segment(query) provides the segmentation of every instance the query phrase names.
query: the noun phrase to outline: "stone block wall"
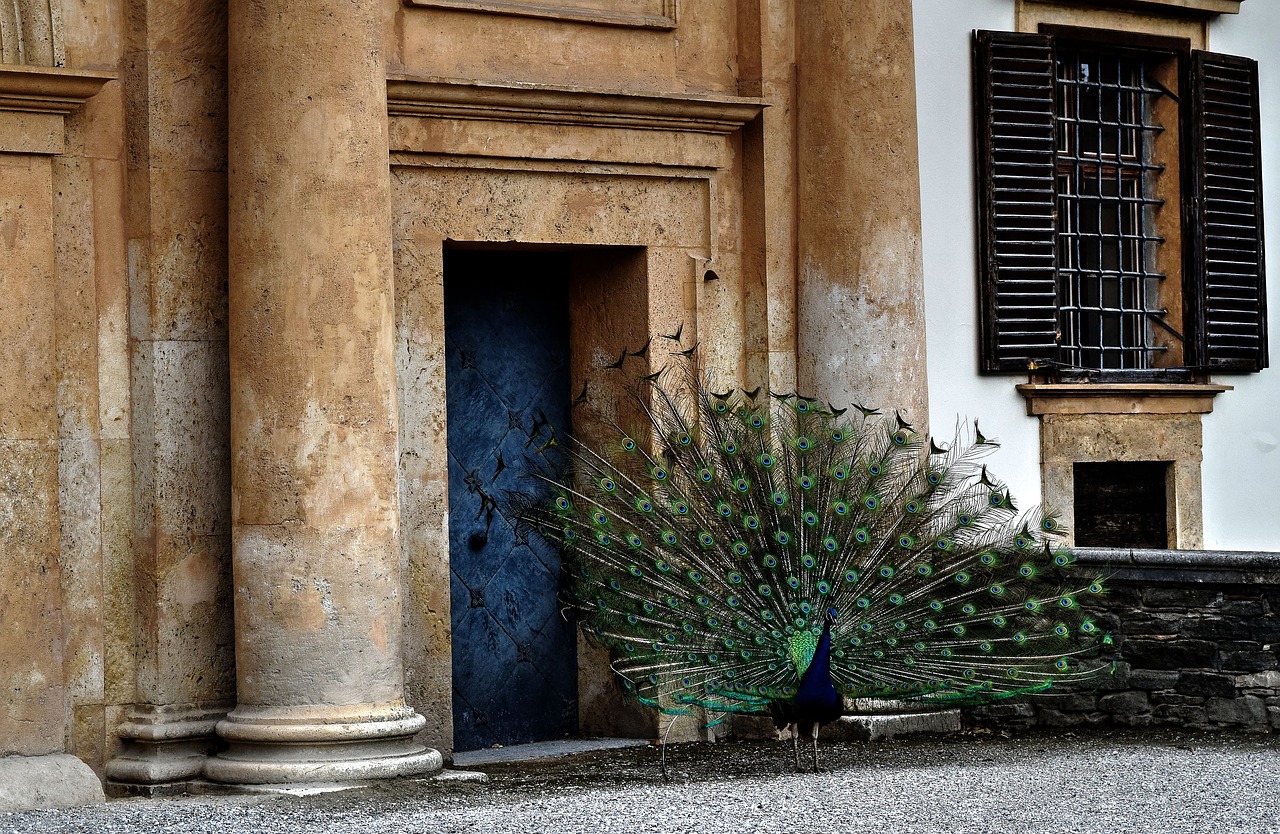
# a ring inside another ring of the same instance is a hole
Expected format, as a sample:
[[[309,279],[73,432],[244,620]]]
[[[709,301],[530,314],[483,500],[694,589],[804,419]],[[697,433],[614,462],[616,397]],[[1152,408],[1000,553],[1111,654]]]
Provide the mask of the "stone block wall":
[[[1178,726],[1195,729],[1238,729],[1256,732],[1280,731],[1280,553],[1193,551],[1126,551],[1078,548],[1078,570],[1084,575],[1102,576],[1108,589],[1097,608],[1097,623],[1110,631],[1114,642],[1104,656],[1114,660],[1114,671],[1089,682],[1055,686],[1048,694],[968,710],[966,718],[976,723],[1009,728],[1097,726]]]

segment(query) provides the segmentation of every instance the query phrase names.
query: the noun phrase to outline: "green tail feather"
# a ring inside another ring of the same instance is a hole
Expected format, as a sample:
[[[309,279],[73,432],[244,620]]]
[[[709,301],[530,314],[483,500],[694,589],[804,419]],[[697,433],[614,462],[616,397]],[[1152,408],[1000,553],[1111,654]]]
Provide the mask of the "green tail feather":
[[[613,425],[613,441],[596,447],[561,439],[573,471],[542,478],[554,496],[529,507],[522,519],[563,549],[567,602],[578,609],[585,634],[611,651],[614,669],[640,701],[670,714],[685,714],[693,705],[717,712],[766,713],[772,700],[789,698],[812,657],[826,610],[839,613],[832,631],[832,680],[843,694],[858,698],[919,699],[951,704],[978,703],[1042,689],[1054,681],[1093,673],[1082,659],[1103,637],[1080,603],[1103,589],[1100,580],[1081,586],[1064,572],[1072,558],[1059,544],[1061,528],[1053,516],[1015,510],[1006,485],[992,478],[979,461],[997,446],[992,440],[960,434],[944,449],[894,415],[882,416],[869,409],[838,410],[803,396],[712,389],[689,358],[677,357],[675,366],[640,383],[635,399],[646,422],[630,432]]]

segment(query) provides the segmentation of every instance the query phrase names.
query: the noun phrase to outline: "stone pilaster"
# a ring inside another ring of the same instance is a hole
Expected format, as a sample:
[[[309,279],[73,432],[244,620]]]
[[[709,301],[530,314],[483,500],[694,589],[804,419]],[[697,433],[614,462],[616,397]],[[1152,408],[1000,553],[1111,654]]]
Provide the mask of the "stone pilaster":
[[[74,632],[81,600],[67,594],[83,564],[62,558],[63,495],[72,492],[72,467],[62,468],[59,417],[59,339],[66,339],[67,323],[59,319],[59,256],[54,225],[60,195],[55,190],[54,159],[66,151],[66,119],[113,78],[114,74],[18,66],[0,66],[0,298],[5,299],[0,314],[0,377],[5,387],[0,399],[0,613],[4,636],[0,643],[0,684],[5,692],[0,710],[0,813],[32,807],[102,801],[101,789],[87,764],[62,752],[75,745],[66,723],[75,701],[68,677],[79,671],[67,658],[78,653]]]
[[[439,768],[440,755],[412,741],[425,720],[403,702],[401,594],[396,464],[397,420],[385,80],[379,4],[300,4],[273,0],[232,0],[229,31],[229,150],[230,330],[233,560],[238,705],[216,729],[230,747],[205,765],[208,778],[245,783],[334,780],[405,775]]]
[[[798,387],[802,393],[827,399],[839,406],[855,401],[878,407],[899,409],[908,420],[923,422],[927,416],[923,278],[911,0],[814,0],[797,9],[798,251]]]

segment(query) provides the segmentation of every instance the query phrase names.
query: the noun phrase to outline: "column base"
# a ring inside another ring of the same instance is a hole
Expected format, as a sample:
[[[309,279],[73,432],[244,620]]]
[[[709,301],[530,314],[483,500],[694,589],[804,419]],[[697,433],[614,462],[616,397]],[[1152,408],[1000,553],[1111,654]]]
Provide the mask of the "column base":
[[[121,753],[106,764],[105,770],[108,792],[114,795],[135,795],[133,787],[177,783],[200,777],[206,760],[218,750],[222,744],[215,734],[216,723],[226,714],[227,704],[220,707],[175,709],[145,709],[131,713],[128,720],[117,728],[116,734],[125,741]]]
[[[412,736],[425,726],[425,719],[407,707],[357,716],[339,708],[330,715],[312,713],[305,722],[289,715],[290,710],[238,708],[216,726],[219,735],[228,742],[228,748],[204,763],[204,777],[217,782],[248,785],[261,784],[336,782],[414,776],[439,770],[443,764],[441,754],[414,741]]]

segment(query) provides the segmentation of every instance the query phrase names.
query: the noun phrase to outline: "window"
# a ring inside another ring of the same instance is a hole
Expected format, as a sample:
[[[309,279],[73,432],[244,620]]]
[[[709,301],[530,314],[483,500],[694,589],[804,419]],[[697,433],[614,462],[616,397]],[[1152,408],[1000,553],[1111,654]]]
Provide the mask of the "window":
[[[977,33],[975,37],[976,127],[979,159],[982,368],[988,372],[1036,370],[1177,379],[1194,371],[1256,371],[1267,365],[1256,64],[1246,59],[1190,50],[1172,38],[1146,38],[1059,27],[1049,34]]]

